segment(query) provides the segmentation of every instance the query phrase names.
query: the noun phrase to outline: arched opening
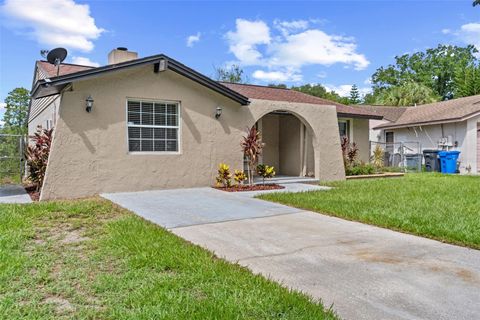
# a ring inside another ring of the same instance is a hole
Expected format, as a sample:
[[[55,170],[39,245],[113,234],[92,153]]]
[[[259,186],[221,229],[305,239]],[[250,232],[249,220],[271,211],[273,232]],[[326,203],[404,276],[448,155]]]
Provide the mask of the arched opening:
[[[264,115],[254,124],[261,133],[262,139],[265,144],[259,163],[274,166],[277,178],[288,177],[315,177],[315,137],[313,131],[308,123],[293,113],[285,110],[277,110]]]

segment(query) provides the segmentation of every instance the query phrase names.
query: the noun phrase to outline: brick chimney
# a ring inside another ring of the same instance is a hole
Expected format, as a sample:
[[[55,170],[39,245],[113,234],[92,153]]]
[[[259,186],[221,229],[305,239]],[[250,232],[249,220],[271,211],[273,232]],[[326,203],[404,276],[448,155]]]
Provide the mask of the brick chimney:
[[[108,63],[109,65],[137,59],[138,57],[138,52],[128,51],[128,49],[124,47],[119,47],[117,48],[112,50],[108,55]]]

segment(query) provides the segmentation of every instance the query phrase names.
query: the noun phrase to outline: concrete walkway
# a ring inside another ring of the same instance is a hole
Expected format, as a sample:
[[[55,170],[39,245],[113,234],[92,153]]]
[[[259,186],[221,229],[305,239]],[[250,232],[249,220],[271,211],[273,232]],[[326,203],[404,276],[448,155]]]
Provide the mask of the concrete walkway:
[[[480,313],[480,251],[445,244],[435,241],[289,207],[254,199],[250,195],[232,194],[208,188],[195,189],[157,191],[123,194],[110,194],[104,196],[148,219],[168,228],[185,239],[215,252],[218,256],[240,264],[292,288],[303,291],[316,298],[322,299],[326,306],[332,306],[343,319],[477,319]]]
[[[19,185],[0,185],[0,203],[31,203],[32,201],[30,197],[26,192],[23,186]]]

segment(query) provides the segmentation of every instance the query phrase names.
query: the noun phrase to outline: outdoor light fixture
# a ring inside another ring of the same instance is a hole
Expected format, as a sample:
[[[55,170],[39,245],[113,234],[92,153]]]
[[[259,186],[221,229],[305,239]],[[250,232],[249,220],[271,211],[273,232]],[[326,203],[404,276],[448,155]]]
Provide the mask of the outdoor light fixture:
[[[94,100],[93,99],[91,96],[92,95],[89,95],[86,100],[86,110],[89,114],[90,113],[93,107]]]
[[[222,112],[222,108],[219,106],[217,106],[215,114],[215,118],[217,119],[221,116]]]

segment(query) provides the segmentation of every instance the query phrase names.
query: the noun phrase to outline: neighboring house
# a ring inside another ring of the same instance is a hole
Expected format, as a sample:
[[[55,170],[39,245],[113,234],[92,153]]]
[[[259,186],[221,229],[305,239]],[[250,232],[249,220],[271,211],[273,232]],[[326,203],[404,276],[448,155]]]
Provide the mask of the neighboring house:
[[[477,95],[413,107],[398,107],[364,106],[369,111],[384,116],[384,120],[371,120],[370,140],[374,141],[391,143],[406,142],[418,142],[421,146],[421,150],[429,149],[442,150],[457,150],[461,152],[459,159],[461,173],[475,173],[480,172],[480,95]]]
[[[360,145],[363,159],[368,160],[368,120],[382,118],[362,108],[345,106],[291,90],[249,85],[219,83],[162,54],[138,59],[136,53],[116,48],[109,55],[109,64],[98,68],[65,64],[61,65],[58,77],[56,68],[43,61],[36,62],[28,131],[32,133],[39,127],[55,127],[51,153],[40,199],[70,198],[86,196],[104,192],[136,191],[156,189],[207,186],[213,183],[218,164],[223,162],[231,165],[232,169],[243,169],[243,157],[239,144],[247,128],[257,124],[266,144],[262,161],[275,166],[278,174],[294,176],[311,176],[323,180],[341,180],[345,178],[340,145],[339,130]],[[93,107],[89,113],[86,108],[89,97],[93,100]]]

